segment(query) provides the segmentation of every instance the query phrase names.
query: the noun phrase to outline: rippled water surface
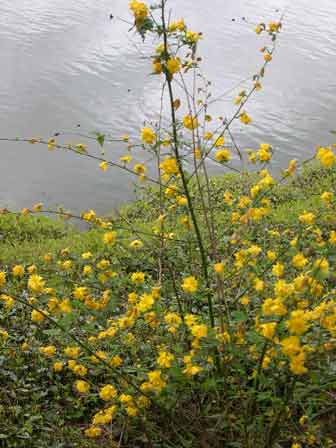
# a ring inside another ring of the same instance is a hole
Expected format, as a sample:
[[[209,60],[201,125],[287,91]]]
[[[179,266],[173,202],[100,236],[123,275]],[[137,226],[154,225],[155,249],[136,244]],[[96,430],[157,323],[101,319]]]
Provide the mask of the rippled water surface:
[[[58,131],[98,130],[113,132],[118,135],[124,132],[135,133],[145,118],[154,118],[157,108],[156,80],[148,74],[150,70],[149,62],[144,56],[148,55],[149,42],[143,47],[137,37],[128,32],[129,26],[118,19],[109,20],[110,13],[128,19],[127,0],[0,0],[0,39],[1,59],[0,82],[0,136],[49,136]],[[203,31],[204,37],[199,50],[204,59],[204,70],[213,84],[214,95],[228,92],[214,107],[214,113],[226,115],[232,110],[232,99],[238,88],[231,90],[256,70],[262,60],[259,50],[264,40],[253,33],[254,23],[276,19],[285,11],[284,26],[274,60],[267,71],[263,89],[247,108],[255,121],[250,128],[236,126],[236,137],[239,144],[251,147],[263,141],[271,142],[276,150],[276,165],[285,165],[288,158],[304,158],[311,154],[315,145],[329,142],[331,129],[335,129],[336,11],[336,0],[266,0],[171,0],[170,4],[178,10],[178,16],[183,16],[192,29]],[[91,207],[104,212],[132,196],[132,179],[114,169],[102,175],[97,165],[67,153],[48,153],[44,147],[2,143],[0,145],[1,156],[0,171],[0,203],[12,207],[22,207],[41,200],[51,205],[61,204],[72,209]],[[111,151],[120,154],[120,148],[116,145]],[[76,137],[68,136],[69,140],[78,141]]]

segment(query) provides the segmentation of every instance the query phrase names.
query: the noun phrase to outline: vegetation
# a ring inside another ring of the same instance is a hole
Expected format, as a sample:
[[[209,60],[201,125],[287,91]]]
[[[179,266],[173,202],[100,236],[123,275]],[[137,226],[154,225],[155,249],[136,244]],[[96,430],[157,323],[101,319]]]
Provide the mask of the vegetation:
[[[263,48],[263,67],[254,75],[250,90],[241,91],[235,100],[237,109],[232,117],[215,120],[210,114],[210,85],[201,74],[196,44],[203,36],[190,30],[183,20],[171,21],[165,0],[152,6],[134,0],[129,4],[139,36],[159,41],[152,58],[154,75],[162,79],[162,98],[168,97],[169,121],[162,113],[157,123],[143,127],[138,141],[132,142],[128,135],[117,138],[98,133],[86,143],[63,143],[38,138],[21,139],[33,144],[45,144],[49,150],[71,151],[98,162],[105,176],[113,166],[132,173],[139,179],[139,199],[110,217],[98,217],[92,209],[75,216],[64,210],[47,210],[41,203],[17,213],[3,209],[0,218],[0,354],[1,408],[0,439],[9,447],[209,447],[279,448],[334,447],[335,403],[336,303],[335,299],[336,219],[336,159],[333,146],[318,147],[314,163],[291,161],[277,181],[267,169],[274,152],[270,144],[262,143],[257,150],[239,149],[232,138],[231,124],[238,122],[247,127],[253,121],[245,109],[249,98],[261,88],[266,69],[272,60],[282,21],[256,25],[256,33],[269,37],[270,45]],[[130,164],[141,146],[157,165],[157,177],[148,177],[145,163]],[[209,161],[237,171],[231,159],[242,161],[240,172],[209,178],[207,169]],[[116,143],[127,148],[119,161],[106,159],[108,145]],[[91,228],[81,231],[61,221],[71,219],[82,220]],[[59,221],[39,216],[45,212],[60,217]],[[101,149],[102,155],[95,155],[93,142]],[[245,170],[247,161],[257,170]]]

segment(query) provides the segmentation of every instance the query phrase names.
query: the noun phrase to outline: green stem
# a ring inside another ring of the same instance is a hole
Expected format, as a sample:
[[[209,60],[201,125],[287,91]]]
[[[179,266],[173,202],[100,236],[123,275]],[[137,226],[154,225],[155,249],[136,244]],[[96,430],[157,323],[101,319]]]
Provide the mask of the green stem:
[[[195,231],[196,236],[200,252],[202,266],[207,292],[208,307],[210,322],[212,329],[215,325],[215,323],[212,298],[210,290],[210,283],[207,258],[201,234],[194,210],[190,193],[188,187],[188,183],[183,168],[179,152],[178,138],[177,133],[177,123],[174,105],[174,98],[172,86],[172,78],[166,68],[165,70],[165,74],[167,82],[170,101],[170,105],[173,131],[173,147],[178,166],[179,172],[188,204],[188,207]],[[168,43],[165,16],[165,0],[162,0],[162,21],[164,45],[164,51],[166,62],[169,58],[168,49]]]

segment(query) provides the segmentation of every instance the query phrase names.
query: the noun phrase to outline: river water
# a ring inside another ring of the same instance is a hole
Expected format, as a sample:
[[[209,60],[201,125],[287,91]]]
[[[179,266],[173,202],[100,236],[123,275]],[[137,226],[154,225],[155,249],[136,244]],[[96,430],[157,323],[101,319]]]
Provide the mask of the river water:
[[[0,0],[0,41],[1,59],[0,82],[0,136],[49,136],[58,131],[74,132],[99,130],[118,136],[125,132],[135,134],[145,119],[154,119],[158,106],[157,80],[149,75],[150,67],[148,59],[150,41],[143,47],[139,38],[129,31],[129,25],[118,18],[130,19],[126,0]],[[213,96],[226,93],[214,106],[214,114],[230,115],[234,95],[246,85],[242,81],[257,71],[263,58],[259,50],[266,40],[252,32],[256,23],[279,18],[284,13],[283,28],[274,58],[267,72],[262,91],[249,103],[248,111],[254,120],[250,127],[236,126],[235,133],[238,144],[252,148],[261,142],[271,143],[275,149],[275,166],[282,167],[291,158],[303,159],[312,154],[316,145],[330,142],[330,130],[335,129],[336,94],[336,0],[207,0],[171,0],[170,5],[193,29],[205,33],[199,51],[204,58],[203,69],[213,84]],[[114,169],[102,174],[97,164],[64,152],[49,152],[43,146],[0,142],[0,204],[16,209],[40,201],[52,206],[59,204],[74,210],[92,207],[102,213],[133,196],[132,178]],[[110,152],[111,158],[123,152],[116,145]],[[78,142],[81,138],[68,135],[68,140]],[[116,18],[110,20],[111,12]]]

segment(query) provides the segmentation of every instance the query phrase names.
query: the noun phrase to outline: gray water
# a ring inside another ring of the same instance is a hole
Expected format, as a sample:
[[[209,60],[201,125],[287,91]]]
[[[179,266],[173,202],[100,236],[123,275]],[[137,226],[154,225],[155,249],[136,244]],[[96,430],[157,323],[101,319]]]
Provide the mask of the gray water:
[[[138,37],[129,31],[129,25],[116,18],[110,21],[109,13],[130,20],[127,0],[1,0],[0,9],[0,136],[49,136],[58,131],[74,132],[99,130],[118,136],[125,132],[135,134],[145,119],[155,118],[158,105],[157,79],[149,75],[151,63],[144,57],[149,55],[150,41],[143,47]],[[284,24],[274,60],[267,71],[263,90],[249,103],[248,110],[254,121],[248,128],[236,126],[235,135],[239,144],[253,148],[261,142],[271,143],[276,151],[275,166],[284,166],[289,158],[303,159],[312,154],[316,145],[330,143],[330,130],[335,129],[336,11],[335,0],[184,0],[171,0],[170,5],[178,10],[177,17],[183,16],[192,29],[205,33],[199,51],[204,58],[203,70],[213,83],[213,96],[227,92],[214,106],[213,114],[230,115],[234,95],[247,84],[240,82],[256,72],[263,58],[259,50],[266,40],[253,32],[255,23],[277,19],[285,12]],[[75,210],[92,207],[103,213],[133,196],[133,178],[113,169],[103,174],[95,163],[68,153],[57,152],[49,153],[43,146],[14,143],[0,143],[0,204],[13,208],[24,207],[41,200],[53,207],[56,203]],[[116,144],[109,152],[111,158],[121,155],[124,151]],[[78,142],[79,138],[68,135],[68,140]],[[144,156],[139,153],[138,161]]]

